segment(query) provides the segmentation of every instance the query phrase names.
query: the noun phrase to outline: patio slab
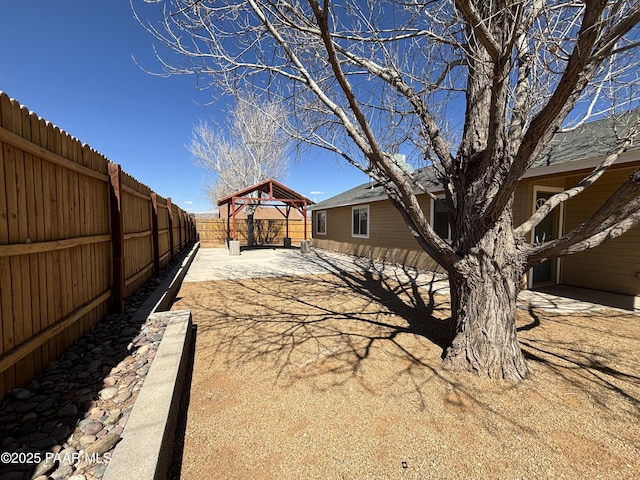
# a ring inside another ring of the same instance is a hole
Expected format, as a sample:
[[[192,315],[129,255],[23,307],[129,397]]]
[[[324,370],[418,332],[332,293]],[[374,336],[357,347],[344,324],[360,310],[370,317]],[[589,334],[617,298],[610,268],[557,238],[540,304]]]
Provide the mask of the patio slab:
[[[227,248],[200,248],[194,262],[184,279],[184,283],[250,278],[325,274],[368,270],[407,281],[410,277],[419,282],[428,282],[434,279],[440,280],[443,276],[429,272],[419,272],[393,265],[385,265],[360,257],[351,256],[325,250],[313,249],[308,253],[301,253],[299,248],[266,247],[268,248],[242,249],[241,255],[229,255]]]
[[[448,283],[444,275],[432,272],[418,272],[410,268],[373,261],[368,259],[315,248],[304,254],[298,248],[265,247],[242,250],[240,255],[231,256],[226,248],[201,248],[198,253],[183,282],[201,282],[248,278],[259,278],[281,276],[336,274],[343,272],[368,271],[384,275],[402,282],[414,282],[422,288],[428,289],[437,294],[448,294]],[[520,308],[538,308],[555,311],[559,313],[576,313],[600,310],[606,308],[615,308],[633,312],[633,297],[586,289],[561,285],[556,285],[539,289],[522,291],[519,297]]]

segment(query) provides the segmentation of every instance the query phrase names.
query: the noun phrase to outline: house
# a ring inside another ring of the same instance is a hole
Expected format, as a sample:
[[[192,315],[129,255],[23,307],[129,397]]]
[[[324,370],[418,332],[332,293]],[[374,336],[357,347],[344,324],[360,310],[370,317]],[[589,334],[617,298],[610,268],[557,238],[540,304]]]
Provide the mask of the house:
[[[418,245],[398,212],[391,204],[382,187],[369,182],[318,203],[311,208],[313,217],[313,246],[422,269],[438,271],[443,270]],[[602,160],[618,143],[612,121],[606,119],[588,123],[575,130],[557,135],[550,146],[524,175],[514,195],[514,221],[517,226],[530,216],[537,203],[555,193],[574,186]],[[526,280],[528,288],[554,284],[561,284],[613,292],[630,296],[633,307],[640,310],[640,225],[623,235],[583,253],[550,260],[529,271]],[[640,167],[640,146],[637,141],[627,149],[598,181],[582,193],[553,210],[536,228],[533,233],[538,240],[555,238],[571,230],[585,219],[634,171]],[[446,239],[450,235],[445,208],[423,192],[418,198],[436,232]],[[414,172],[416,179],[431,193],[436,195],[443,193],[430,166]],[[620,116],[621,123],[627,127],[640,119],[640,110]],[[616,130],[624,129],[617,124]]]

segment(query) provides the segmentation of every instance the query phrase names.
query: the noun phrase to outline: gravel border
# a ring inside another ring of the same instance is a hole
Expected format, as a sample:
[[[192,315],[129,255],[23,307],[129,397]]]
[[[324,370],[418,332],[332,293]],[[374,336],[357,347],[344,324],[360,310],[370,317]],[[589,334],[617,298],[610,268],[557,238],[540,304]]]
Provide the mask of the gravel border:
[[[40,480],[60,479],[83,480],[100,479],[104,474],[114,448],[120,440],[132,409],[162,339],[169,316],[148,317],[152,310],[171,302],[166,290],[173,290],[174,296],[185,270],[183,260],[198,249],[197,245],[181,254],[155,278],[150,280],[127,299],[125,313],[109,315],[75,343],[56,360],[52,362],[25,387],[12,389],[0,405],[0,480],[13,480],[28,478]]]

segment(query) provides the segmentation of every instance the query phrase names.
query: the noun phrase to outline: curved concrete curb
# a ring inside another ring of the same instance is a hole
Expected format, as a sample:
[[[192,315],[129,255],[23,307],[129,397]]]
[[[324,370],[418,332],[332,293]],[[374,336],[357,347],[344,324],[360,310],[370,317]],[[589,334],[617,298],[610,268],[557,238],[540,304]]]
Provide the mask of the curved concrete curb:
[[[178,408],[187,364],[188,350],[191,343],[192,323],[190,310],[154,313],[149,317],[170,316],[169,322],[144,384],[138,395],[124,431],[122,440],[115,449],[104,475],[103,480],[142,479],[165,479],[170,465],[173,439],[176,427]]]

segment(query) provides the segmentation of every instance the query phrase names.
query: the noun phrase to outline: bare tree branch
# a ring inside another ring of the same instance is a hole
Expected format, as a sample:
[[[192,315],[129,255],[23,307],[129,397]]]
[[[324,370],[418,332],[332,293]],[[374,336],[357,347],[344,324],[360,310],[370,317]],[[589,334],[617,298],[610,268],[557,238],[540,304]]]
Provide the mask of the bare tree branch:
[[[489,54],[492,59],[497,60],[501,53],[501,48],[486,23],[491,20],[486,17],[482,16],[473,2],[465,0],[456,0],[455,2],[456,6],[463,14],[468,24]]]
[[[215,178],[208,188],[208,194],[212,204],[216,205],[218,199],[246,187],[271,178],[282,180],[286,174],[289,165],[287,153],[291,139],[285,132],[286,112],[282,106],[272,102],[261,101],[248,92],[239,92],[235,105],[230,113],[229,120],[225,125],[220,125],[216,128],[208,123],[203,121],[194,126],[191,141],[187,147],[196,165],[213,173]]]
[[[588,219],[563,237],[540,245],[528,245],[523,238],[552,207],[583,192],[615,162],[615,155],[605,159],[582,183],[556,196],[516,230],[513,224],[514,193],[525,172],[535,163],[561,128],[581,125],[600,112],[615,114],[640,106],[640,25],[640,0],[490,0],[399,1],[345,0],[336,3],[328,0],[221,0],[214,2],[187,0],[156,0],[164,8],[159,23],[137,19],[152,34],[162,74],[195,74],[201,87],[223,94],[247,87],[285,104],[290,117],[285,128],[293,138],[337,155],[374,178],[381,185],[420,246],[449,272],[455,337],[447,353],[447,366],[504,378],[522,379],[528,372],[515,336],[515,300],[524,268],[552,255],[574,253],[620,234],[637,222],[638,197],[637,172]],[[429,213],[416,195],[418,179],[394,160],[394,153],[408,153],[410,165],[432,168],[444,192],[451,229],[451,245],[439,237],[429,223]]]
[[[632,143],[640,128],[640,124],[635,124],[628,132],[625,139],[621,142],[617,149],[606,157],[591,173],[581,180],[579,184],[572,188],[559,193],[552,196],[541,206],[536,211],[530,218],[514,230],[515,236],[524,236],[536,226],[556,207],[562,203],[578,195],[600,178],[607,170]]]
[[[575,228],[560,238],[530,247],[528,255],[528,265],[534,265],[545,259],[565,253],[573,253],[572,245],[583,244],[574,251],[580,251],[587,245],[596,246],[609,236],[604,232],[611,232],[614,227],[621,235],[637,223],[637,213],[640,208],[640,169],[638,169],[588,218]],[[633,221],[626,221],[629,217]]]

